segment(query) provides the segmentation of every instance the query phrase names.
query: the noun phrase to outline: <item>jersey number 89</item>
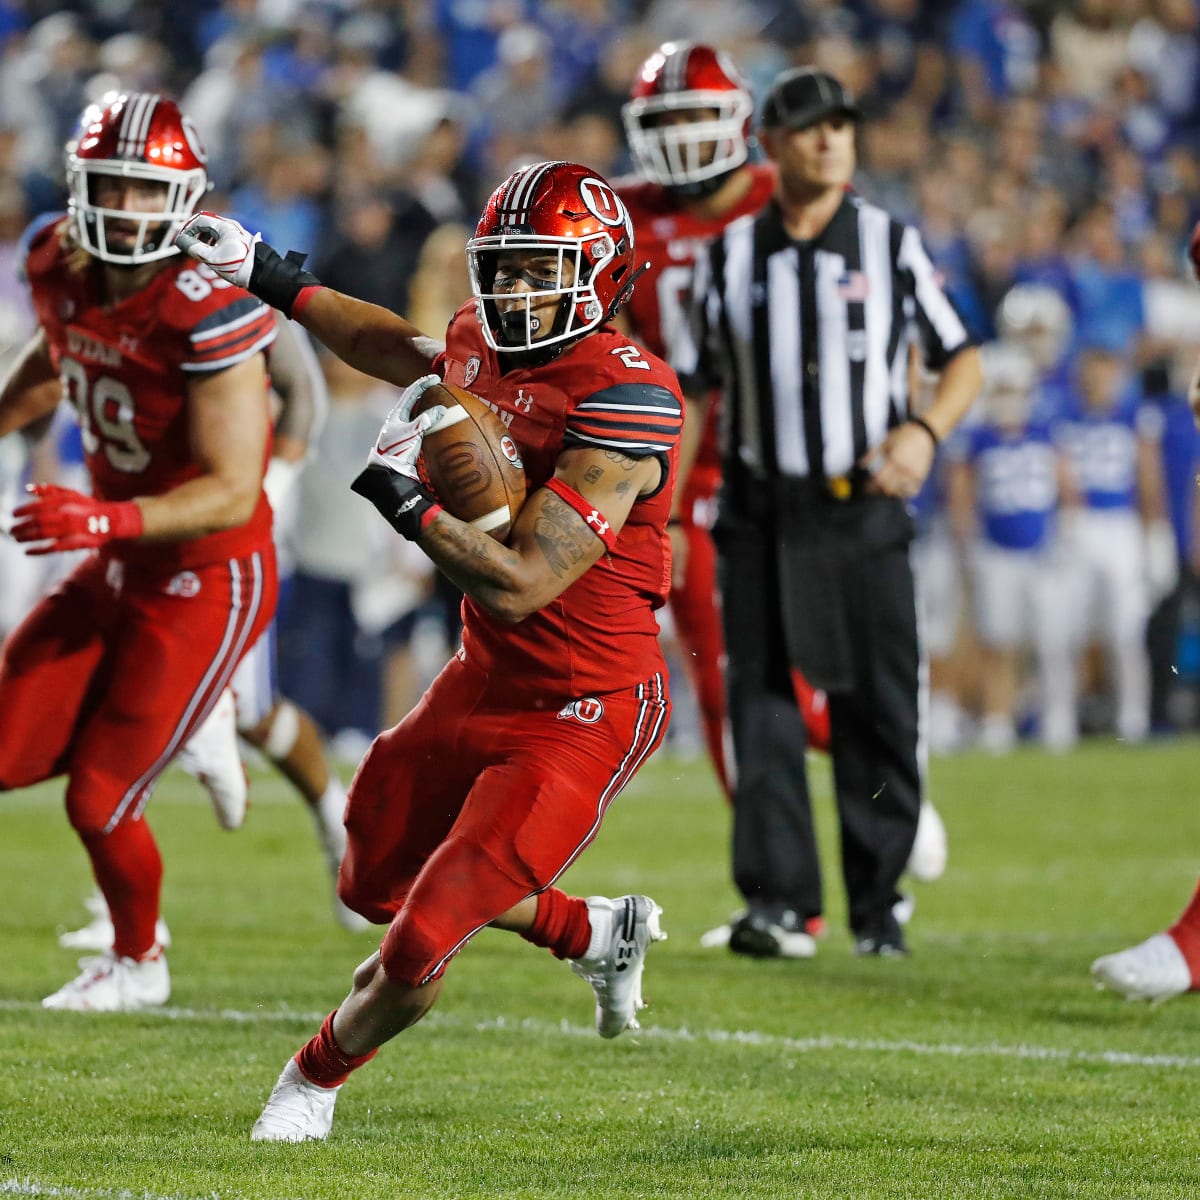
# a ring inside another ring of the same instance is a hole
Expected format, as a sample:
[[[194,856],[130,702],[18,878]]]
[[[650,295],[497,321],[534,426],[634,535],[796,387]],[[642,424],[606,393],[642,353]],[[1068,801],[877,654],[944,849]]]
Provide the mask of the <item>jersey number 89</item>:
[[[143,472],[150,463],[151,455],[139,439],[134,423],[135,407],[133,396],[126,384],[109,376],[101,376],[91,387],[84,367],[79,362],[64,356],[59,363],[64,390],[78,414],[85,453],[94,454],[101,448],[110,465],[116,470],[133,474]]]

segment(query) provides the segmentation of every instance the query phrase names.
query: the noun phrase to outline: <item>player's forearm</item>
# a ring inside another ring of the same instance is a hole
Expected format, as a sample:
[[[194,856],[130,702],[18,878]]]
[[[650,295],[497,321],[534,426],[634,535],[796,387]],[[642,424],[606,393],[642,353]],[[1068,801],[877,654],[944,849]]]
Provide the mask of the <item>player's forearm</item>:
[[[521,557],[514,551],[483,532],[443,511],[425,529],[418,542],[421,548],[447,577],[491,615],[503,621],[515,623],[537,610],[520,601],[524,588]]]
[[[44,343],[40,335],[30,340],[17,356],[0,385],[0,436],[25,428],[54,411],[61,398],[61,388]]]
[[[444,512],[429,524],[419,539],[420,546],[449,578],[494,617],[514,624],[537,612],[558,597],[601,557],[605,545],[580,519],[576,512],[548,489],[540,489],[526,504],[507,546]]]
[[[443,347],[440,342],[428,337],[412,323],[383,307],[353,298],[329,288],[321,287],[304,292],[293,313],[294,318],[346,363],[365,373],[400,387],[405,387],[430,372],[433,360]]]
[[[135,498],[143,519],[143,529],[140,541],[175,541],[192,539],[246,524],[254,514],[261,491],[261,483],[257,477],[233,480],[213,475],[206,475],[189,481],[161,495]]]

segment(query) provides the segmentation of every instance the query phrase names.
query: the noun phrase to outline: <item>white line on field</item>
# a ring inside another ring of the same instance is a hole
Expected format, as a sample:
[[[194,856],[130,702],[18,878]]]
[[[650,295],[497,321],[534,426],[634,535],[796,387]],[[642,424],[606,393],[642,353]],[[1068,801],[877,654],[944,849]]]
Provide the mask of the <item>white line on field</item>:
[[[864,1039],[825,1036],[798,1038],[756,1031],[651,1027],[642,1029],[631,1037],[662,1042],[749,1046],[803,1053],[831,1050],[865,1053],[893,1053],[938,1057],[976,1057],[1151,1068],[1200,1069],[1200,1056],[1145,1054],[1115,1050],[1091,1051],[1017,1043],[986,1042],[977,1044],[927,1043],[910,1040]],[[232,1023],[294,1023],[318,1027],[328,1013],[262,1009],[247,1011],[228,1009],[207,1010],[173,1007],[141,1010],[137,1016],[189,1022],[214,1021]],[[593,1027],[528,1018],[513,1020],[502,1017],[475,1023],[454,1015],[434,1013],[422,1023],[423,1027],[451,1030],[473,1029],[482,1033],[525,1033],[595,1038]],[[40,1005],[31,1002],[0,999],[0,1012],[42,1012]]]
[[[78,1188],[48,1184],[27,1177],[23,1179],[13,1178],[0,1181],[0,1196],[54,1197],[63,1200],[184,1200],[180,1195],[162,1196],[144,1191],[119,1190],[102,1188]],[[192,1200],[220,1200],[218,1193],[213,1192]]]

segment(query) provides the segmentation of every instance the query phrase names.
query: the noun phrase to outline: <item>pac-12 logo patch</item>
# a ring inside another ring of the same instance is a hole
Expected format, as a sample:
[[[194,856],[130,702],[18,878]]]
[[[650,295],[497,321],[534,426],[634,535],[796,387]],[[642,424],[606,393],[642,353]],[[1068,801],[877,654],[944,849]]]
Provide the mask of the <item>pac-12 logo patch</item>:
[[[468,358],[464,368],[464,386],[469,387],[477,377],[480,369],[481,361],[480,356],[473,355]]]
[[[514,466],[519,468],[523,467],[523,463],[516,445],[512,438],[507,435],[501,438],[499,445],[501,451],[505,458]]]
[[[567,703],[558,714],[558,719],[576,719],[585,724],[595,724],[603,717],[604,707],[601,701],[594,697],[586,697]]]

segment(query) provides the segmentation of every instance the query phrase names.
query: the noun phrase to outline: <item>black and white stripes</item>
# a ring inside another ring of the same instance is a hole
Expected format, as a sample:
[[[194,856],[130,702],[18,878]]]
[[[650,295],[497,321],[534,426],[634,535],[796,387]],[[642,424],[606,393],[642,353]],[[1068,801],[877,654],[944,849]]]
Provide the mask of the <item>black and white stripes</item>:
[[[695,395],[722,385],[728,448],[742,466],[757,475],[827,478],[845,474],[908,414],[909,344],[919,339],[928,365],[935,370],[971,341],[963,322],[945,294],[916,229],[896,223],[887,212],[849,193],[826,230],[812,242],[795,242],[785,233],[777,205],[734,223],[698,257],[693,294],[693,320],[671,347],[671,359],[687,391]]]

